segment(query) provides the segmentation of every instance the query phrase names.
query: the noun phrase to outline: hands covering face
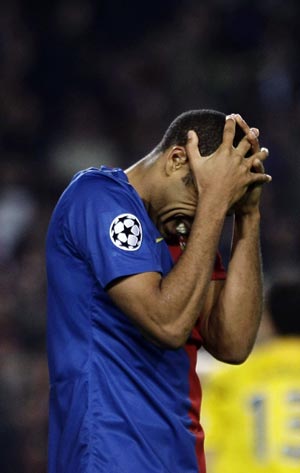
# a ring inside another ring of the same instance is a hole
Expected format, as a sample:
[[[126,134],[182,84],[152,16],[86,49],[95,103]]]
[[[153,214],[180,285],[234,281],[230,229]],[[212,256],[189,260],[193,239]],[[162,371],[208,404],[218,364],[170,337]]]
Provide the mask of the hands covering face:
[[[259,131],[255,128],[250,128],[244,120],[238,115],[233,114],[228,116],[224,127],[222,143],[216,151],[209,156],[204,157],[200,154],[198,146],[198,138],[195,132],[191,130],[188,135],[188,142],[186,148],[190,165],[198,192],[201,199],[206,198],[215,199],[216,205],[225,205],[227,212],[232,209],[239,214],[245,214],[253,211],[258,207],[261,193],[261,189],[263,184],[271,181],[271,176],[264,173],[263,161],[268,157],[268,150],[260,147],[258,139]],[[240,141],[236,147],[233,146],[236,126],[237,122],[245,134],[244,138]],[[247,152],[251,152],[250,156],[246,158]]]

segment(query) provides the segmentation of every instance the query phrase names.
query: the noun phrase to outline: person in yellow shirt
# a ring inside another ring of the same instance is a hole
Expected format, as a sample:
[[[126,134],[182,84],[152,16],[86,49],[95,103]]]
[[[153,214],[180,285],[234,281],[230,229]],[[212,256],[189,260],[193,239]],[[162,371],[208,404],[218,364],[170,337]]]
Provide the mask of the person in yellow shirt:
[[[223,365],[206,377],[203,398],[202,423],[206,432],[206,440],[207,464],[209,473],[300,473],[300,281],[275,282],[267,293],[265,315],[264,313],[262,328],[269,324],[272,328],[270,334],[257,345],[247,361],[241,366],[233,366]]]

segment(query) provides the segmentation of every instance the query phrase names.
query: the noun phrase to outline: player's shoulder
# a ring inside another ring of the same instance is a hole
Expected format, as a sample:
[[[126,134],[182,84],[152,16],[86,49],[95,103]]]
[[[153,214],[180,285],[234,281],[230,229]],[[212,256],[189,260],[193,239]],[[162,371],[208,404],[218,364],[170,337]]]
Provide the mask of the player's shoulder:
[[[102,166],[99,168],[90,168],[80,171],[74,175],[72,179],[60,197],[55,207],[54,216],[57,216],[73,214],[78,217],[80,210],[84,212],[89,208],[95,208],[104,210],[114,205],[118,205],[123,202],[131,201],[137,198],[131,185],[130,185],[127,177],[123,170],[119,168],[110,168]]]
[[[121,199],[132,194],[131,186],[129,183],[127,176],[123,170],[119,168],[109,168],[105,166],[101,166],[100,168],[93,168],[93,167],[80,171],[74,175],[71,181],[64,192],[64,196],[67,200],[71,200],[73,203],[78,201],[82,202],[87,201],[87,202],[94,199],[98,200],[117,199],[117,195],[119,199]]]
[[[101,188],[120,187],[128,185],[128,179],[124,171],[120,168],[110,168],[106,166],[102,166],[99,168],[91,167],[80,171],[74,175],[69,185],[70,188],[79,189],[81,190],[86,187],[97,186],[101,186]]]
[[[265,371],[274,365],[275,373],[281,370],[286,373],[299,372],[300,364],[300,341],[299,337],[278,337],[263,346],[262,346],[260,350],[257,350],[256,363],[261,365],[261,371]]]

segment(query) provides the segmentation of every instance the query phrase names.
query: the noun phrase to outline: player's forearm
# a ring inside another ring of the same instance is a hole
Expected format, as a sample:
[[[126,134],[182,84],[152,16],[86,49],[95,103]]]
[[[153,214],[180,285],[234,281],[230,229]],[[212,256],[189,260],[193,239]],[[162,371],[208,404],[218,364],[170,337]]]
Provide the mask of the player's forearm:
[[[205,201],[199,204],[186,249],[176,265],[168,275],[162,279],[158,296],[156,300],[161,328],[162,331],[166,331],[178,346],[182,345],[188,337],[195,323],[199,316],[201,309],[206,297],[208,287],[210,282],[220,237],[222,230],[227,208],[220,206],[217,209],[215,204],[210,201]]]
[[[204,329],[208,350],[221,360],[233,363],[240,363],[244,361],[251,351],[256,337],[262,311],[263,295],[263,283],[259,231],[260,220],[259,213],[255,213],[236,218],[234,232],[231,261],[229,265],[227,279],[218,301]]]

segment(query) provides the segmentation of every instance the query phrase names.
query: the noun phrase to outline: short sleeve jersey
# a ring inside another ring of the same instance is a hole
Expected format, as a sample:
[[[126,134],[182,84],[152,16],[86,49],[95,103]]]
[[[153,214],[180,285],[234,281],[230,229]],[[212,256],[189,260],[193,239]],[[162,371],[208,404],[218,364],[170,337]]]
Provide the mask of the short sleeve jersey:
[[[191,337],[186,347],[176,350],[164,349],[148,341],[131,321],[111,300],[106,289],[111,283],[119,278],[145,272],[158,272],[164,276],[171,270],[173,263],[169,250],[147,213],[142,201],[121,169],[88,169],[77,174],[59,199],[50,221],[47,238],[48,317],[47,322],[47,345],[50,381],[49,452],[49,473],[204,473],[203,433],[199,423],[200,387],[195,368],[199,340]]]
[[[221,366],[207,380],[204,386],[204,396],[202,414],[206,436],[206,448],[208,460],[208,468],[211,473],[242,473],[246,472],[257,473],[295,473],[300,471],[300,347],[299,338],[287,337],[279,337],[256,348],[247,361],[241,366]]]

